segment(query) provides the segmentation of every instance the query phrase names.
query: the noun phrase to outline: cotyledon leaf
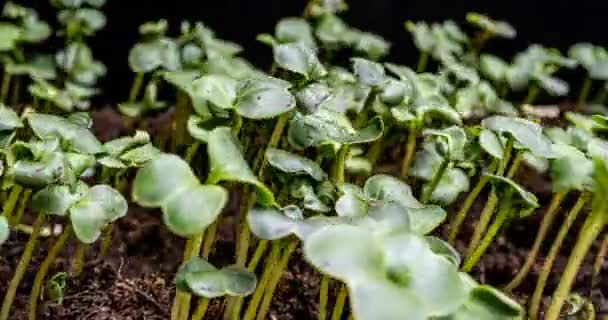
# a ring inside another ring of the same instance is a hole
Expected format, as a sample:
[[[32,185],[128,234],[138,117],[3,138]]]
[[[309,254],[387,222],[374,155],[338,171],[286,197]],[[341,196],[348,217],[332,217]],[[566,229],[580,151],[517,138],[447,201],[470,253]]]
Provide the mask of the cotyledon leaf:
[[[266,158],[270,165],[284,172],[294,174],[304,174],[309,176],[318,181],[320,181],[327,178],[327,174],[323,170],[316,162],[302,156],[275,148],[269,148],[266,152]]]
[[[501,116],[493,116],[482,120],[482,126],[485,128],[501,134],[508,133],[518,142],[535,154],[547,158],[552,158],[553,154],[550,141],[544,136],[541,126],[529,120],[521,118]]]
[[[257,279],[255,274],[242,267],[230,266],[218,269],[202,258],[196,257],[182,265],[178,271],[176,278],[176,283],[179,290],[191,293],[198,296],[210,299],[227,295],[243,297],[252,294],[257,284]]]

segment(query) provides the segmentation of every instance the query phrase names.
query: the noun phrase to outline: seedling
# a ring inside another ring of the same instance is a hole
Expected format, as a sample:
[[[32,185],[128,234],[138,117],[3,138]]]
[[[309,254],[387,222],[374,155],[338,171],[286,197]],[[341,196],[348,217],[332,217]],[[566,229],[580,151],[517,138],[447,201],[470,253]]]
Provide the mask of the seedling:
[[[570,58],[576,60],[580,66],[584,68],[587,74],[581,87],[577,103],[578,110],[580,110],[586,102],[592,86],[592,82],[595,80],[604,82],[608,80],[608,51],[604,48],[587,43],[580,43],[571,47],[568,53]]]

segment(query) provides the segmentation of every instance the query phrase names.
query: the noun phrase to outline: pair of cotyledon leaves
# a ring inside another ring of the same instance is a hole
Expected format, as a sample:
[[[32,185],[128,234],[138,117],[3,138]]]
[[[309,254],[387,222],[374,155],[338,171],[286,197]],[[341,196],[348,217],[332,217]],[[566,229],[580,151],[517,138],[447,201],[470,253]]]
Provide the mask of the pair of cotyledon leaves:
[[[227,190],[215,184],[224,181],[230,181],[250,184],[256,187],[258,202],[263,205],[270,206],[274,205],[274,197],[271,191],[257,179],[242,156],[242,151],[238,142],[228,127],[219,127],[210,131],[207,138],[207,143],[210,166],[209,175],[205,184],[201,184],[186,162],[177,156],[166,154],[162,154],[139,170],[133,184],[133,200],[142,205],[148,207],[160,207],[163,212],[164,222],[171,231],[181,236],[187,237],[201,233],[218,217],[227,202],[228,196]]]
[[[369,224],[376,225],[391,224],[406,225],[418,234],[425,234],[436,228],[445,218],[446,214],[444,210],[436,206],[424,206],[413,197],[410,186],[393,177],[385,175],[377,175],[368,179],[363,189],[355,185],[347,184],[339,186],[342,190],[343,194],[334,205],[337,216],[315,216],[305,219],[300,208],[292,205],[281,209],[273,208],[253,208],[248,215],[248,221],[252,232],[261,238],[271,240],[279,239],[292,234],[304,240],[313,232],[323,227],[338,224]]]
[[[345,282],[348,287],[354,315],[359,319],[397,319],[407,314],[409,319],[427,319],[431,317],[442,319],[520,319],[522,311],[517,304],[496,290],[485,286],[480,286],[467,276],[458,272],[458,266],[448,257],[455,254],[450,246],[435,238],[426,238],[403,229],[391,232],[372,230],[363,226],[335,225],[326,227],[312,234],[304,242],[304,252],[307,260],[322,271]]]
[[[465,161],[465,149],[468,139],[464,130],[460,127],[452,126],[441,130],[426,129],[422,132],[428,139],[423,145],[422,149],[418,151],[413,165],[410,169],[411,175],[425,181],[432,181],[438,173],[440,167],[447,161],[447,166],[436,187],[431,194],[430,200],[436,202],[449,204],[455,200],[459,193],[469,190],[469,178],[463,170],[453,166],[459,162]],[[429,188],[428,184],[422,188]]]
[[[434,23],[430,26],[424,22],[418,22],[406,21],[405,28],[412,34],[415,45],[421,51],[430,54],[438,60],[445,56],[460,56],[464,51],[464,45],[470,41],[467,35],[459,28],[457,24],[450,20],[440,23]]]
[[[516,55],[511,66],[507,69],[506,78],[511,88],[516,91],[522,90],[527,88],[533,83],[537,85],[550,94],[554,96],[562,96],[568,93],[569,89],[569,85],[563,80],[552,75],[561,67],[570,68],[576,67],[577,63],[575,60],[564,57],[558,50],[545,48],[539,45],[531,45],[528,49]]]
[[[119,192],[107,185],[97,185],[90,188],[85,184],[78,182],[75,186],[59,185],[50,185],[43,189],[35,193],[32,199],[32,208],[42,214],[49,214],[61,216],[68,216],[72,225],[75,234],[80,241],[86,244],[90,244],[96,241],[100,236],[104,228],[109,224],[126,215],[128,207],[125,199]]]
[[[593,45],[589,43],[579,43],[571,47],[568,52],[569,57],[577,61],[581,66],[585,68],[590,78],[596,80],[608,80],[608,50],[602,47]]]

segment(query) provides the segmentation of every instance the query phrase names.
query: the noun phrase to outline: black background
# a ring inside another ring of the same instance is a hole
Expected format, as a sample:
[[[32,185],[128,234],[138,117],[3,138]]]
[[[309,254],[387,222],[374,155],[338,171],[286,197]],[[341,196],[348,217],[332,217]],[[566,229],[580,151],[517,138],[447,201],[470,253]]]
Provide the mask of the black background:
[[[470,11],[486,13],[495,18],[507,20],[516,27],[519,36],[514,40],[496,40],[491,42],[487,50],[509,59],[515,52],[525,49],[531,42],[566,50],[573,43],[585,41],[608,47],[608,0],[513,0],[509,1],[467,0],[349,0],[350,9],[344,16],[345,20],[354,27],[382,35],[393,44],[388,60],[413,65],[416,61],[418,54],[408,34],[403,27],[404,20],[442,21],[449,18],[463,24],[465,14]],[[124,99],[128,92],[132,76],[127,64],[128,49],[138,40],[137,28],[142,22],[164,18],[169,20],[173,34],[177,33],[181,20],[202,21],[216,31],[218,37],[234,41],[244,46],[244,56],[261,67],[266,66],[271,56],[267,47],[256,42],[255,35],[264,32],[272,32],[276,21],[282,17],[300,15],[307,1],[303,0],[176,0],[154,1],[132,0],[108,0],[103,9],[108,19],[107,27],[88,42],[94,49],[95,56],[108,66],[109,73],[100,85],[105,91],[102,100],[106,102],[115,102]],[[47,21],[55,21],[54,11],[45,0],[14,1],[35,7]],[[566,74],[566,78],[575,78],[579,75]]]

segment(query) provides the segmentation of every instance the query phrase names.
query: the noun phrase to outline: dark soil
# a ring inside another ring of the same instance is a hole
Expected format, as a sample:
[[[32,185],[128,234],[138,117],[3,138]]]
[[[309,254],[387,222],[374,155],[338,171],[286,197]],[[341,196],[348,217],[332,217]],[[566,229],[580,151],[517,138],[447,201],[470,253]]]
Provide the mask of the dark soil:
[[[180,263],[184,241],[174,236],[164,228],[158,211],[143,209],[131,203],[129,215],[114,225],[114,238],[110,253],[103,259],[97,259],[97,245],[89,248],[86,266],[80,278],[68,278],[63,305],[43,307],[42,319],[83,320],[144,320],[169,319],[174,292],[173,277]],[[509,281],[521,266],[534,240],[542,214],[537,214],[527,219],[514,223],[496,240],[474,270],[473,274],[479,281],[499,287]],[[302,258],[299,250],[283,275],[269,314],[268,319],[279,320],[296,320],[316,319],[318,292],[320,277]],[[608,263],[604,263],[599,283],[591,288],[592,263],[599,246],[598,241],[592,248],[580,271],[575,284],[575,292],[592,299],[598,312],[608,313]],[[235,214],[238,209],[238,197],[234,194],[231,204],[224,214],[215,247],[211,255],[211,261],[220,265],[233,263]],[[135,124],[120,117],[110,107],[92,113],[95,126],[93,130],[103,141],[131,132]],[[0,257],[0,292],[5,292],[27,239],[26,235],[14,233],[8,243],[2,247]],[[11,320],[27,319],[27,302],[34,275],[52,240],[43,239],[19,289],[17,298],[13,306]],[[518,180],[537,195],[545,208],[552,196],[548,179],[527,169],[521,169]],[[545,292],[547,301],[555,288],[574,242],[577,232],[571,232],[556,263]],[[464,226],[456,245],[457,249],[463,254],[483,203],[475,203],[471,214]],[[542,263],[542,254],[526,280],[514,293],[515,297],[523,303],[532,292]],[[69,270],[69,260],[75,247],[73,242],[65,248],[48,275]],[[154,118],[143,125],[152,132],[164,131],[171,115],[164,114]],[[220,319],[222,307],[220,298],[212,301],[206,319]],[[401,153],[400,146],[385,156],[384,163],[398,163]],[[384,172],[395,172],[395,168],[389,165],[378,168]],[[543,252],[547,251],[555,233],[551,232]],[[446,223],[438,232],[447,237],[448,228]],[[568,198],[561,207],[565,210],[574,202]],[[580,228],[581,221],[578,221],[573,230]]]

